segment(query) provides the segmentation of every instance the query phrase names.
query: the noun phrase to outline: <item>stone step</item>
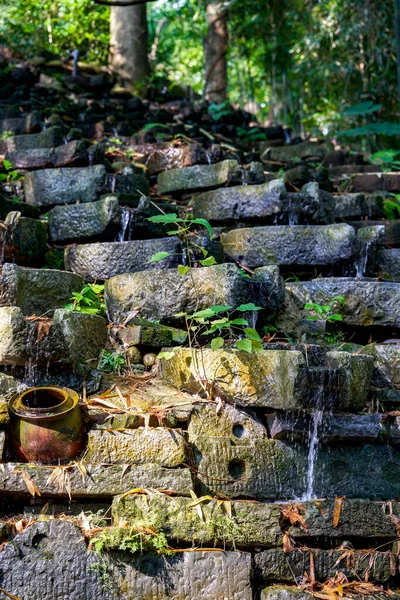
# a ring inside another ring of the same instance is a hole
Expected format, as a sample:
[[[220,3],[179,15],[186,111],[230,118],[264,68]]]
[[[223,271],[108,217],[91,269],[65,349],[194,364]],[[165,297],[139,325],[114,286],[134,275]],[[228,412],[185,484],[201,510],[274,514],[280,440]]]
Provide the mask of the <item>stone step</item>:
[[[132,152],[133,159],[138,163],[145,165],[149,175],[157,174],[163,171],[174,169],[179,169],[200,164],[207,164],[210,162],[216,162],[216,158],[220,157],[222,154],[221,150],[213,153],[202,148],[201,144],[193,144],[191,143],[182,145],[175,142],[163,142],[143,144],[134,144],[128,139],[123,142]]]
[[[379,219],[384,217],[382,206],[385,193],[363,194],[365,193],[343,193],[341,194],[333,194],[334,210],[336,220],[337,219],[353,220],[362,217],[368,217],[368,219]]]
[[[214,551],[180,551],[170,555],[156,554],[131,554],[127,552],[89,552],[80,528],[66,520],[49,520],[35,523],[14,537],[13,542],[7,545],[0,557],[0,567],[4,574],[2,586],[15,596],[32,600],[116,600],[121,597],[172,600],[253,600],[252,579],[252,563],[250,553]],[[125,537],[127,541],[135,542],[134,533],[127,531]]]
[[[19,211],[23,217],[27,217],[35,219],[38,219],[40,215],[40,211],[37,207],[29,205],[24,202],[12,199],[0,198],[0,220],[4,220],[10,212]]]
[[[177,169],[173,169],[162,172],[158,175],[158,190],[159,194],[163,194],[177,192],[192,192],[198,190],[206,190],[221,187],[225,185],[234,185],[235,183],[252,184],[263,183],[265,180],[262,163],[252,163],[246,167],[241,168],[236,160],[226,160],[221,162],[209,165],[199,165]]]
[[[337,410],[361,410],[367,406],[373,363],[371,356],[341,352],[331,352],[327,354],[327,364],[325,368],[309,368],[301,351],[281,350],[267,350],[251,353],[235,350],[222,350],[178,348],[174,350],[171,358],[160,358],[160,374],[171,385],[192,393],[198,393],[203,389],[204,381],[210,382],[221,396],[233,403],[246,407],[264,407],[288,410],[299,408],[315,408],[319,401],[324,406]]]
[[[356,236],[353,228],[347,224],[323,225],[306,226],[300,225],[245,228],[233,230],[221,235],[221,241],[226,255],[232,260],[251,268],[273,264],[284,266],[304,265],[309,266],[323,266],[343,262],[354,257]]]
[[[299,159],[314,158],[324,158],[329,153],[333,151],[333,145],[329,143],[320,144],[316,142],[305,141],[297,144],[288,145],[271,148],[268,154],[268,159],[272,161],[281,162],[292,162]]]
[[[41,113],[37,111],[32,111],[32,112],[22,117],[8,118],[2,118],[0,122],[0,133],[3,134],[7,132],[11,132],[15,135],[26,134],[31,134],[35,132],[40,131],[42,127],[42,120]]]
[[[44,256],[47,251],[47,225],[41,221],[27,217],[22,216],[18,210],[8,213],[4,221],[5,228],[0,227],[0,263],[4,260],[16,263],[20,265],[39,265]]]
[[[319,430],[319,441],[327,443],[375,443],[383,436],[386,430],[383,426],[382,419],[382,414],[377,413],[368,415],[327,415],[323,417]],[[291,413],[276,413],[267,415],[268,430],[271,438],[279,440],[286,440],[290,442],[299,441],[307,442],[313,425],[313,418],[312,414],[289,412]]]
[[[31,151],[36,149],[53,148],[62,145],[64,142],[64,134],[62,128],[57,126],[53,126],[39,133],[26,135],[17,135],[7,138],[2,142],[0,142],[0,152],[2,148],[4,154],[11,153]]]
[[[347,190],[353,192],[368,192],[372,193],[376,191],[394,192],[395,193],[400,192],[400,173],[370,173],[357,174],[355,177],[351,177],[348,181]],[[346,180],[348,179],[341,180],[341,186]]]
[[[390,221],[376,220],[353,221],[348,223],[361,233],[364,228],[378,227],[383,229],[379,239],[379,243],[390,248],[393,247],[400,246],[400,219]]]
[[[96,200],[98,192],[105,187],[106,179],[106,173],[104,165],[96,165],[92,167],[82,168],[57,168],[34,171],[26,174],[24,178],[25,201],[29,204],[40,207],[51,207],[58,204],[70,204],[78,202],[89,202]]]
[[[119,226],[115,223],[118,219],[119,209],[118,197],[109,195],[93,202],[63,206],[56,206],[48,212],[48,221],[50,238],[52,242],[71,242],[88,238],[94,238],[104,235],[107,230],[114,223],[114,235]]]
[[[400,282],[400,248],[381,248],[375,251],[369,262],[371,268],[380,276],[387,277],[390,281]]]
[[[251,302],[262,305],[270,315],[278,311],[283,301],[282,282],[276,267],[257,270],[251,279],[243,277],[235,265],[228,263],[190,270],[184,275],[179,275],[176,269],[151,270],[117,276],[108,280],[105,285],[105,300],[109,317],[113,322],[120,323],[134,310],[140,310],[141,316],[151,320],[159,321],[168,320],[184,323],[184,319],[174,316],[182,312],[190,314],[195,311],[218,305],[237,307],[243,304]]]
[[[241,220],[245,221],[283,219],[288,222],[293,222],[301,220],[316,223],[332,223],[335,218],[336,207],[332,195],[319,189],[318,183],[310,183],[304,186],[300,193],[287,193],[283,180],[274,180],[262,185],[240,186],[220,189],[200,194],[194,198],[194,211],[195,217],[204,218],[211,222],[224,223]]]
[[[60,364],[77,364],[83,362],[96,368],[100,352],[105,346],[107,339],[106,320],[100,316],[74,312],[62,309],[55,310],[53,319],[44,323],[39,320],[27,320],[19,307],[1,307],[0,312],[0,330],[1,334],[0,347],[0,365],[18,365],[25,366],[29,363],[34,365],[55,363]]]
[[[400,284],[365,279],[361,280],[350,278],[319,278],[306,282],[291,282],[286,284],[286,288],[293,303],[291,310],[298,311],[298,316],[307,316],[307,311],[303,310],[306,303],[315,302],[326,306],[334,297],[339,295],[345,298],[344,306],[341,312],[345,324],[364,327],[375,326],[400,328]],[[291,313],[289,319],[295,318],[296,314]]]
[[[25,150],[7,151],[5,158],[10,161],[15,169],[28,169],[57,168],[62,167],[85,166],[89,163],[86,151],[86,145],[83,141],[75,140],[57,147],[45,148],[37,148]]]
[[[193,507],[193,499],[179,497],[169,497],[165,495],[150,496],[136,494],[123,498],[115,497],[113,501],[112,510],[113,525],[117,527],[123,525],[133,527],[147,522],[157,524],[158,531],[164,533],[168,540],[205,545],[225,544],[229,546],[255,546],[272,547],[281,545],[283,533],[279,525],[280,511],[278,504],[251,503],[244,501],[235,501],[230,504],[231,516],[217,500],[202,502]],[[202,518],[201,519],[197,507],[201,507]]]
[[[191,436],[190,443],[196,467],[196,489],[203,494],[222,495],[230,499],[241,498],[275,501],[281,501],[304,497],[309,489],[308,483],[309,463],[309,449],[302,444],[289,444],[281,441],[255,439],[252,445],[232,445],[232,441],[227,437]],[[399,452],[393,448],[389,451],[385,445],[349,445],[333,446],[321,445],[315,459],[312,498],[331,498],[340,497],[388,500],[396,497],[400,473]]]
[[[186,461],[185,441],[181,430],[177,429],[155,428],[139,428],[135,429],[111,432],[99,430],[90,431],[88,435],[88,442],[83,461],[90,464],[127,464],[142,465],[148,463],[156,464],[162,467],[172,468],[182,466]]]
[[[44,315],[49,316],[57,308],[61,308],[70,302],[73,292],[80,292],[83,286],[83,280],[80,276],[70,272],[51,269],[37,269],[20,267],[14,264],[8,263],[3,265],[0,281],[0,307],[17,306],[22,310],[23,314],[29,316],[35,314],[39,316]]]
[[[68,246],[64,253],[64,260],[66,269],[82,276],[85,281],[105,280],[120,275],[139,272],[143,273],[147,271],[157,272],[161,268],[169,269],[181,263],[181,242],[175,237],[147,240],[137,240],[122,242],[106,242],[98,244],[87,244]],[[159,261],[149,262],[152,256],[160,252],[170,252],[169,256]]]
[[[300,582],[305,572],[310,574],[311,564],[311,554],[313,559],[315,578],[318,582],[323,582],[334,577],[338,571],[343,572],[349,581],[356,580],[364,581],[367,576],[369,582],[388,583],[393,576],[397,567],[397,558],[387,552],[372,551],[372,560],[370,551],[357,550],[351,553],[351,560],[346,562],[345,550],[315,550],[311,549],[307,551],[297,550],[287,553],[280,549],[270,549],[255,555],[255,568],[260,579],[265,583],[293,583],[293,579]]]
[[[66,475],[72,498],[106,499],[123,494],[135,488],[165,490],[183,496],[190,496],[190,491],[193,487],[190,468],[164,468],[155,464],[131,465],[95,465],[85,464],[86,474],[83,478],[82,472],[78,466],[71,465],[66,468]],[[14,463],[6,462],[0,473],[0,493],[5,496],[31,498],[32,496],[27,487],[21,472],[21,468],[31,478],[41,493],[41,497],[45,498],[64,499],[69,497],[67,486],[61,487],[55,482],[48,484],[48,480],[58,465],[48,466],[36,466],[23,463]]]

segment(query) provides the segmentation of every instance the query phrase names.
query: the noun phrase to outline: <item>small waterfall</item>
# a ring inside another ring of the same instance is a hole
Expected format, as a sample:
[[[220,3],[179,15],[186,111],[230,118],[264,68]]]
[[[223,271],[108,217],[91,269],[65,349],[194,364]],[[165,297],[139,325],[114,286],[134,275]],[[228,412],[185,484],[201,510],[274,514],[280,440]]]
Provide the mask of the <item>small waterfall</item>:
[[[306,493],[303,499],[306,500],[313,500],[314,494],[315,466],[318,457],[321,428],[323,421],[324,411],[320,408],[312,411],[308,442],[309,443],[308,460],[307,483]]]
[[[94,151],[90,150],[87,151],[88,160],[88,164],[90,167],[93,166],[94,162],[94,155],[95,155]]]
[[[369,255],[369,249],[371,245],[371,240],[360,240],[360,250],[354,264],[356,272],[356,278],[362,278],[366,272]]]
[[[116,241],[121,242],[123,242],[125,239],[126,232],[130,223],[131,219],[131,212],[128,207],[123,207],[122,209],[121,220],[121,228],[117,235]]]

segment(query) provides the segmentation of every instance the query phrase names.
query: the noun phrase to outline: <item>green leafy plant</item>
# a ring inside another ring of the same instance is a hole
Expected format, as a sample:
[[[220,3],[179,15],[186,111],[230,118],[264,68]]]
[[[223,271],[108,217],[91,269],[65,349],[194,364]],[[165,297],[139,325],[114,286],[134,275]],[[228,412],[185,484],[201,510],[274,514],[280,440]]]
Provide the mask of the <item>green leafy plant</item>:
[[[76,312],[105,316],[106,314],[104,299],[104,285],[96,284],[86,284],[80,292],[73,292],[71,302],[65,306],[65,308]]]
[[[91,546],[92,550],[100,554],[106,551],[115,550],[124,551],[133,554],[154,553],[160,554],[167,553],[169,548],[167,539],[164,533],[159,533],[149,527],[143,527],[144,531],[137,531],[135,527],[129,528],[114,527],[106,529],[91,539]]]
[[[208,221],[202,218],[190,219],[181,218],[175,213],[155,215],[148,218],[149,222],[176,226],[176,229],[167,232],[169,236],[178,235],[184,240],[186,248],[187,259],[188,265],[179,265],[178,270],[179,274],[183,275],[187,273],[190,267],[193,265],[195,254],[200,253],[203,258],[196,261],[202,266],[211,266],[217,263],[215,258],[209,255],[208,251],[201,246],[193,242],[193,238],[190,234],[193,230],[199,226],[205,227],[211,239],[213,234],[212,228]],[[150,258],[149,262],[156,262],[164,259],[172,254],[166,251],[157,253]]]
[[[241,127],[237,127],[236,132],[238,137],[246,141],[263,141],[267,140],[267,136],[263,131],[256,127],[246,129]]]
[[[372,154],[370,158],[370,163],[378,165],[382,165],[383,170],[391,171],[400,169],[400,150],[388,149],[386,150],[381,150]]]
[[[385,198],[383,201],[383,206],[382,206],[385,218],[389,220],[394,220],[400,218],[400,194],[391,194],[392,198]]]
[[[345,336],[344,332],[340,331],[336,332],[328,333],[325,333],[325,341],[330,344],[335,344],[340,342],[344,342]]]
[[[2,182],[7,181],[5,182],[13,181],[19,178],[20,176],[18,170],[14,169],[12,164],[9,160],[3,159],[2,164],[3,167],[6,171],[6,173],[0,173],[0,182]]]
[[[14,136],[14,132],[8,130],[4,132],[0,135],[0,141],[2,141],[6,140],[6,139]]]
[[[345,299],[343,296],[336,296],[326,305],[321,305],[317,303],[313,302],[305,304],[304,309],[309,311],[313,311],[314,314],[308,315],[306,318],[309,320],[325,320],[329,322],[343,321],[343,318],[339,311],[344,307]]]
[[[229,101],[226,101],[218,105],[214,103],[209,105],[208,110],[211,117],[214,121],[220,121],[223,117],[228,116],[232,114],[232,109]]]
[[[121,370],[126,364],[126,360],[124,354],[119,353],[112,351],[108,351],[103,349],[100,355],[98,366],[99,370],[110,373],[119,374]]]
[[[60,250],[54,250],[49,251],[45,255],[45,264],[41,267],[44,269],[51,269],[62,270],[64,267],[64,253]]]

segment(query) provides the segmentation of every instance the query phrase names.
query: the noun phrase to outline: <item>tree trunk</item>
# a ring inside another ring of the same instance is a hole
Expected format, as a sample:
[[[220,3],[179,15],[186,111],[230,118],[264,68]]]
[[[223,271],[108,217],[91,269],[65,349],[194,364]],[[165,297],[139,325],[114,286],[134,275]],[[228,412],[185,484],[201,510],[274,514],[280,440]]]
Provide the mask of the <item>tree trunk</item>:
[[[227,99],[227,57],[228,35],[227,20],[228,14],[221,0],[208,0],[206,13],[207,29],[207,34],[205,42],[205,96],[209,101],[220,104]]]
[[[149,74],[148,45],[148,34],[146,4],[127,6],[112,6],[110,17],[110,48],[109,67],[124,80],[126,86],[140,95],[145,95],[147,89]]]
[[[395,24],[396,40],[397,60],[397,64],[398,86],[398,99],[400,103],[400,0],[394,0],[395,8]]]

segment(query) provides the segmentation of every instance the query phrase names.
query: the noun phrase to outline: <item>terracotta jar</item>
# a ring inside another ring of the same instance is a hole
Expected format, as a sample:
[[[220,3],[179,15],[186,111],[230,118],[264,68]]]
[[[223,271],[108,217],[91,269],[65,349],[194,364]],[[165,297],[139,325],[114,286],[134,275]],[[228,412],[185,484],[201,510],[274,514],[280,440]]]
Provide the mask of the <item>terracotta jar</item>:
[[[9,403],[11,418],[9,439],[11,452],[20,460],[24,462],[58,463],[59,461],[68,462],[76,457],[83,448],[85,433],[81,410],[78,404],[79,398],[76,392],[67,388],[49,387],[32,388],[12,397]]]

